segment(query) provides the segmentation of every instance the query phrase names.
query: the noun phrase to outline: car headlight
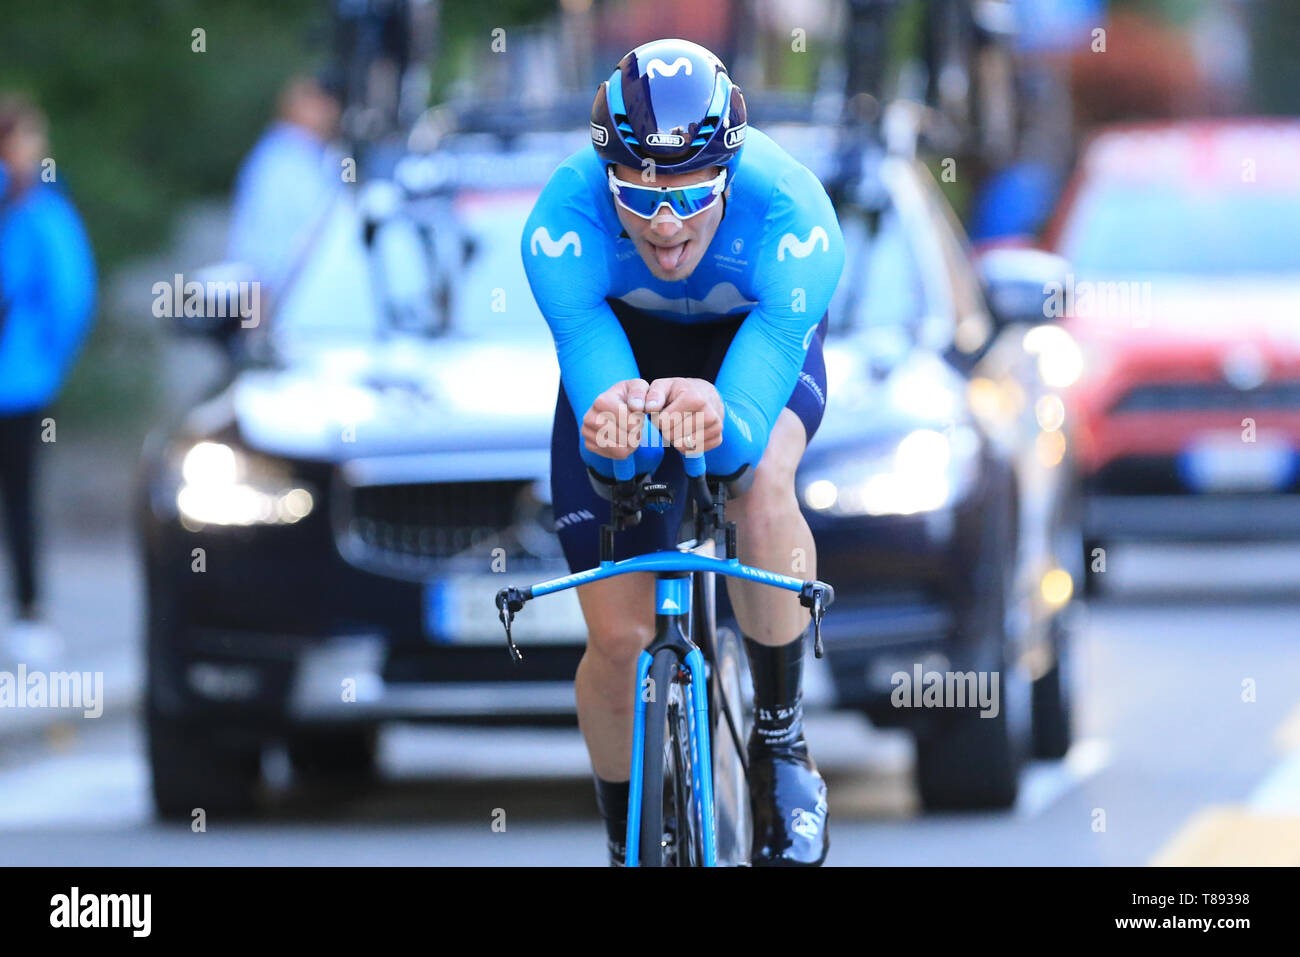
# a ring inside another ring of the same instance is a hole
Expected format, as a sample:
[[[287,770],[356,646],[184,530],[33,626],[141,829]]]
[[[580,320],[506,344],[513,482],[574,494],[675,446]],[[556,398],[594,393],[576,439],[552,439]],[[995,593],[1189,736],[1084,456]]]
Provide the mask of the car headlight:
[[[963,497],[975,481],[978,472],[979,436],[971,426],[960,426],[945,432],[929,429],[914,430],[886,451],[843,458],[813,470],[802,485],[801,496],[805,505],[812,510],[837,515],[908,515],[940,509]]]
[[[1023,347],[1027,353],[1037,356],[1039,374],[1043,382],[1050,388],[1062,389],[1069,388],[1078,380],[1084,371],[1085,359],[1083,352],[1069,332],[1057,325],[1043,324],[1032,328],[1025,333]]]
[[[200,441],[189,448],[180,459],[181,482],[176,494],[176,502],[183,526],[194,531],[206,525],[231,526],[278,525],[294,524],[309,515],[315,504],[311,491],[292,479],[287,470],[273,461],[257,457],[220,442]]]

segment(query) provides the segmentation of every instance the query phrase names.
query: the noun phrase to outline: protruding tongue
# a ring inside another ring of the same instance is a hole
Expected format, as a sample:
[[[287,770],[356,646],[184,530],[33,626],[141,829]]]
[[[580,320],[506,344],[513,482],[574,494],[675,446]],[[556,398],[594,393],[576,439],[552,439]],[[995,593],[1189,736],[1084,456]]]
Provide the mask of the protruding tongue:
[[[655,253],[660,266],[667,271],[674,270],[682,258],[685,251],[686,241],[671,247],[655,246]]]

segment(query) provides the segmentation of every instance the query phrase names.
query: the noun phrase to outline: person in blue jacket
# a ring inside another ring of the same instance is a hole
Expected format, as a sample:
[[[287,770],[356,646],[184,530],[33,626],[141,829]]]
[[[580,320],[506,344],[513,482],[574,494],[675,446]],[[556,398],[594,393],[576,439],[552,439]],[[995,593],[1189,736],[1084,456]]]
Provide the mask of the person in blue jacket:
[[[337,131],[341,106],[333,92],[318,79],[299,75],[288,82],[280,95],[277,117],[243,161],[236,178],[228,240],[228,258],[251,267],[256,280],[266,285],[264,291],[272,296],[284,289],[342,182],[342,167],[330,144]]]
[[[793,556],[803,556],[800,574],[815,578],[815,545],[795,496],[795,470],[821,420],[826,399],[825,314],[844,265],[844,247],[835,211],[819,179],[760,131],[747,125],[744,97],[716,56],[691,41],[665,39],[644,44],[625,55],[594,97],[590,128],[592,144],[565,160],[547,183],[525,225],[520,248],[531,289],[554,338],[561,374],[552,438],[551,489],[557,532],[571,570],[598,564],[598,525],[608,508],[590,483],[588,469],[608,480],[614,459],[632,458],[636,470],[678,487],[674,507],[615,537],[615,559],[674,546],[685,500],[681,458],[664,455],[664,444],[703,455],[710,475],[752,485],[729,504],[728,518],[736,521],[743,562],[789,574]],[[744,636],[755,689],[755,724],[748,748],[755,865],[819,865],[827,854],[827,788],[809,753],[803,730],[801,677],[807,617],[796,596],[728,578],[728,593]],[[639,573],[584,585],[577,589],[590,636],[575,682],[579,722],[591,757],[612,863],[623,862],[636,658],[653,634],[651,576]]]
[[[17,619],[6,635],[9,654],[34,659],[57,648],[57,638],[41,616],[36,547],[35,467],[48,411],[60,391],[90,326],[97,280],[90,246],[77,212],[57,184],[57,168],[48,163],[47,121],[39,108],[25,98],[0,97],[0,484]]]

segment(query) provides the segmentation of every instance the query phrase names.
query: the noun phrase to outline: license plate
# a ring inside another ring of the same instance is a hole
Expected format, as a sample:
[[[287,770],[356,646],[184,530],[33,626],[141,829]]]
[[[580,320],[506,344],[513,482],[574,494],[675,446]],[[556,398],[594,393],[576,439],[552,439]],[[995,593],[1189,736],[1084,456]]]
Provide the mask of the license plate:
[[[459,645],[504,644],[505,632],[494,604],[496,592],[517,579],[503,574],[451,575],[426,584],[424,588],[424,623],[426,636],[434,642]],[[583,644],[586,638],[586,627],[574,589],[531,600],[516,616],[511,633],[526,653],[528,644]]]
[[[1243,442],[1240,433],[1208,437],[1193,444],[1184,453],[1180,462],[1182,475],[1190,487],[1199,492],[1255,492],[1276,491],[1289,485],[1294,478],[1297,462],[1296,452],[1290,444],[1283,440],[1261,437],[1255,442]]]

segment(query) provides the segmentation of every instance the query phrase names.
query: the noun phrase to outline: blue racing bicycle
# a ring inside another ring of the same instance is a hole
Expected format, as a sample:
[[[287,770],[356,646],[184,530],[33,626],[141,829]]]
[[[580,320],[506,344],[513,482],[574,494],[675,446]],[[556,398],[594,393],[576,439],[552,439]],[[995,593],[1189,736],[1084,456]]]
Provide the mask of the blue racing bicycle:
[[[530,600],[603,579],[634,572],[655,572],[656,636],[638,658],[626,848],[627,866],[710,866],[747,864],[750,851],[750,818],[742,693],[743,649],[732,631],[715,627],[715,592],[717,575],[745,579],[799,593],[801,604],[810,610],[816,657],[822,657],[820,621],[835,597],[831,586],[821,581],[805,581],[739,563],[735,525],[724,518],[728,485],[706,475],[703,455],[683,455],[693,506],[693,536],[675,549],[613,561],[614,534],[639,523],[643,509],[663,510],[673,503],[673,489],[649,481],[650,475],[635,476],[632,458],[614,461],[615,483],[594,476],[591,481],[611,503],[611,522],[601,527],[599,567],[522,588],[506,587],[494,597],[513,660],[523,660],[510,630],[515,615]],[[713,555],[721,537],[726,557]]]

